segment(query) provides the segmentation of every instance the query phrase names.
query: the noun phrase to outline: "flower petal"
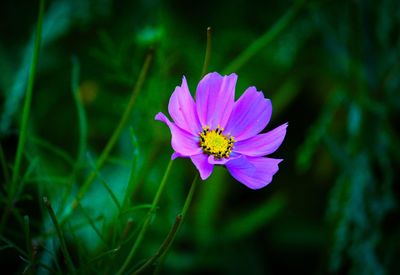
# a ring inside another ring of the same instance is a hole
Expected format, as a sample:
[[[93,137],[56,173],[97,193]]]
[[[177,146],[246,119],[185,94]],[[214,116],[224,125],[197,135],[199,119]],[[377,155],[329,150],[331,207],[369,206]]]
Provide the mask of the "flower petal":
[[[277,159],[258,157],[248,157],[242,156],[242,157],[231,161],[226,164],[226,166],[229,171],[234,178],[243,184],[252,189],[258,189],[264,187],[272,181],[273,176],[279,169],[278,164],[283,160]]]
[[[286,123],[264,134],[260,134],[245,140],[237,142],[235,142],[234,146],[233,151],[247,156],[264,156],[272,153],[276,151],[282,143],[286,134],[286,129],[289,124]]]
[[[238,158],[242,156],[240,154],[237,154],[229,156],[229,158],[215,159],[216,158],[212,155],[211,154],[208,158],[208,162],[211,164],[219,165],[223,165],[232,160]]]
[[[205,180],[209,177],[213,170],[213,165],[208,162],[208,155],[204,154],[197,154],[199,155],[195,155],[191,156],[191,159],[194,164],[198,170],[200,174],[201,179],[204,180]]]
[[[234,137],[236,141],[244,140],[254,136],[261,132],[265,128],[269,121],[272,113],[272,109],[271,100],[264,98],[263,92],[258,92],[255,87],[249,87],[235,104],[232,112],[224,132],[230,133]]]
[[[174,121],[177,126],[190,132],[195,135],[201,130],[201,126],[197,117],[197,115],[194,101],[190,93],[185,77],[183,77],[181,86],[177,86],[174,91],[170,98],[168,107],[169,113],[171,117]]]
[[[222,76],[219,74],[214,72],[206,75],[198,84],[196,92],[196,107],[199,120],[202,126],[208,126],[212,129],[215,129],[218,125],[223,128],[225,127],[233,108],[234,104],[234,97],[237,75],[233,74],[226,76]]]
[[[190,156],[198,154],[202,152],[202,151],[198,144],[198,137],[195,136],[184,130],[180,128],[168,119],[164,114],[160,112],[155,117],[155,119],[164,122],[170,129],[172,135],[171,144],[173,148],[176,153],[180,154],[180,156]]]
[[[182,158],[187,157],[182,155],[179,153],[175,152],[171,155],[171,159],[174,160],[177,158]]]

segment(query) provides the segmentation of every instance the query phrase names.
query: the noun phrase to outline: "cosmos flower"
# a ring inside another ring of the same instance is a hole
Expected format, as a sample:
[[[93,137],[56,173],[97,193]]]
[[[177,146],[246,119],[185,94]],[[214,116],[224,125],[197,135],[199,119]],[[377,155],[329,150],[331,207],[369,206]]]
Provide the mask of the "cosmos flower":
[[[202,179],[207,179],[213,171],[214,165],[224,165],[235,179],[252,189],[262,188],[272,181],[272,177],[279,169],[278,164],[283,160],[264,157],[276,151],[283,141],[288,124],[286,123],[266,133],[260,133],[269,122],[272,112],[271,100],[265,98],[262,92],[257,91],[255,87],[249,87],[237,101],[234,100],[237,75],[233,74],[224,77],[215,72],[207,74],[199,83],[196,92],[196,101],[191,97],[185,77],[183,77],[181,86],[177,86],[170,99],[168,109],[172,122],[161,112],[156,115],[155,119],[164,122],[170,129],[172,136],[171,144],[174,151],[172,159],[179,157],[190,158],[198,170]]]

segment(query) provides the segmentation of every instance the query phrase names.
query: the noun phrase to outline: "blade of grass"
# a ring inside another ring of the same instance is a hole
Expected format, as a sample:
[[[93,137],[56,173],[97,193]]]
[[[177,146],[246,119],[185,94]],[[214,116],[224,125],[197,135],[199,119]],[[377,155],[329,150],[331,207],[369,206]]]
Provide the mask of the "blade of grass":
[[[138,94],[140,90],[141,90],[153,57],[153,51],[150,51],[147,55],[135,86],[132,92],[130,99],[123,115],[111,137],[105,147],[96,163],[96,170],[100,170],[103,165],[107,159],[110,153],[118,139],[127,122],[129,118]],[[60,223],[64,223],[69,215],[72,213],[88,190],[96,177],[96,172],[92,171],[89,175],[84,183],[80,189],[76,197],[71,206],[70,211],[63,219]]]
[[[32,248],[30,234],[29,216],[24,216],[24,231],[26,243],[26,248],[28,252],[28,256],[29,255],[31,259],[32,257]]]
[[[223,74],[226,74],[237,71],[241,67],[274,39],[286,28],[293,19],[303,5],[304,1],[297,1],[278,21],[259,38],[256,40],[245,50],[236,58],[223,70]]]
[[[79,135],[77,162],[75,163],[79,164],[84,158],[85,153],[87,145],[87,119],[85,111],[79,95],[79,82],[80,66],[77,58],[75,56],[72,60],[72,70],[71,85],[71,89],[75,103],[78,115]]]
[[[69,227],[69,232],[71,232],[76,231],[81,229],[87,226],[87,222],[81,222]],[[53,234],[56,234],[56,230],[48,230],[43,233],[42,234],[41,236],[46,239],[47,238],[49,238],[55,235]],[[94,222],[101,221],[105,220],[103,215],[99,215],[93,219]]]
[[[39,12],[38,21],[35,38],[34,48],[32,62],[30,68],[28,83],[27,89],[25,97],[20,128],[20,133],[18,141],[17,150],[13,169],[11,191],[11,199],[14,193],[18,188],[18,179],[20,171],[21,164],[23,152],[24,152],[27,135],[27,128],[32,98],[34,82],[38,61],[39,57],[40,45],[41,41],[42,27],[44,11],[44,0],[41,0],[39,6]]]
[[[20,253],[23,257],[28,258],[28,254],[22,249],[15,244],[11,241],[4,237],[5,236],[0,235],[0,240],[6,244],[6,246],[1,247],[4,248],[10,247],[14,249]]]
[[[133,212],[135,212],[142,209],[150,209],[152,206],[152,204],[143,204],[141,205],[136,206],[132,207],[131,207],[122,211],[120,214],[120,216],[123,216]]]
[[[198,184],[198,178],[199,174],[196,173],[187,196],[183,207],[181,213],[176,216],[175,222],[166,238],[161,245],[159,249],[153,257],[152,257],[137,270],[132,274],[139,274],[145,271],[148,267],[154,263],[160,258],[160,263],[158,267],[158,272],[166,255],[166,254],[170,248],[184,219],[191,204],[193,197],[195,191]]]
[[[108,185],[104,179],[99,176],[98,175],[98,180],[99,178],[100,182],[107,191],[112,199],[118,210],[119,211],[121,210],[121,206],[119,201],[118,200],[116,196],[112,190]]]
[[[123,209],[125,209],[129,206],[130,200],[134,192],[136,186],[137,180],[137,175],[139,151],[139,146],[135,135],[132,128],[130,128],[130,131],[132,143],[134,150],[133,156],[134,156],[132,161],[131,166],[130,174],[122,205],[122,207],[121,211],[126,211]]]
[[[13,207],[11,202],[14,202],[14,200],[6,202],[6,206],[3,213],[1,222],[0,223],[0,231],[1,233],[7,221],[8,217],[10,213],[13,213],[15,217],[23,227],[23,221],[22,217],[20,213],[16,207]],[[30,161],[27,169],[21,181],[19,182],[21,182],[18,186],[18,190],[15,191],[14,196],[19,197],[22,192],[23,187],[30,175],[37,166],[38,160],[37,156],[35,158]],[[12,195],[8,194],[8,198],[12,197],[10,196]]]
[[[24,230],[26,245],[26,249],[28,253],[29,259],[29,263],[27,267],[25,268],[24,273],[25,274],[29,269],[29,273],[32,274],[34,274],[34,267],[35,265],[33,251],[31,241],[30,231],[29,216],[25,215],[27,216],[24,216]]]
[[[148,212],[144,222],[136,239],[133,245],[131,250],[125,260],[123,264],[116,274],[121,275],[129,265],[132,259],[143,239],[152,218],[157,206],[162,193],[168,178],[172,165],[173,161],[171,159],[168,164],[165,172],[158,189],[152,203],[152,207],[151,208]]]
[[[17,189],[15,194],[18,198],[21,195],[23,188],[25,184],[31,175],[38,166],[39,162],[39,158],[37,157],[35,157],[29,161],[29,164],[27,169],[25,172],[23,177],[20,182],[21,182],[18,187],[18,191]]]
[[[38,137],[33,136],[29,136],[29,141],[34,143],[46,149],[62,159],[71,166],[73,166],[75,162],[68,154],[68,153],[54,145],[47,141]]]
[[[92,160],[92,159],[89,154],[88,156],[89,162],[92,167],[92,171],[94,171],[96,175],[97,178],[109,194],[111,198],[115,204],[118,210],[119,213],[121,209],[121,205],[116,196],[112,190],[101,176],[96,169],[95,165]]]
[[[86,264],[88,265],[98,261],[107,256],[112,256],[116,254],[120,249],[120,247],[115,247],[117,248],[111,249],[101,253],[93,258],[88,260]]]
[[[159,259],[163,253],[170,245],[175,235],[179,228],[182,221],[182,215],[180,214],[178,215],[177,215],[174,223],[167,236],[156,253],[142,265],[136,270],[134,271],[132,275],[135,275],[143,273],[145,271]]]
[[[9,167],[8,166],[3,149],[3,147],[1,143],[0,144],[0,160],[2,167],[3,174],[5,182],[8,185],[10,181]]]
[[[90,216],[82,206],[80,203],[78,207],[81,209],[81,210],[83,214],[89,223],[93,230],[97,235],[102,242],[107,246],[108,245],[106,240],[102,235],[96,226],[94,221],[93,220]]]
[[[64,237],[63,232],[58,221],[54,211],[50,203],[47,198],[48,197],[44,197],[43,200],[44,204],[48,211],[51,219],[56,230],[57,235],[59,239],[60,243],[61,250],[63,254],[68,269],[71,274],[76,274],[75,268],[73,265],[72,260],[68,251]]]
[[[65,185],[68,186],[71,184],[71,180],[70,179],[66,179],[63,177],[43,176],[39,176],[37,177],[32,177],[26,180],[26,182],[48,182]]]
[[[208,27],[207,30],[207,38],[206,51],[203,66],[202,71],[201,78],[207,73],[210,59],[211,55],[211,45],[212,47],[211,41],[212,31],[211,27]]]
[[[161,143],[155,142],[156,145],[152,147],[149,153],[145,155],[142,155],[142,160],[143,166],[138,170],[136,175],[131,169],[131,174],[129,179],[128,186],[132,187],[133,190],[125,193],[123,208],[129,207],[130,202],[134,201],[137,195],[145,182],[146,176],[151,168],[154,161],[157,157],[160,152],[162,147]],[[134,168],[135,163],[132,163],[132,168]]]
[[[27,128],[30,111],[35,75],[39,57],[40,45],[41,41],[42,27],[44,12],[44,0],[40,0],[39,8],[38,21],[36,31],[33,55],[31,64],[30,69],[27,89],[22,112],[22,116],[16,154],[14,163],[12,176],[11,183],[9,187],[8,197],[8,201],[6,209],[3,213],[2,221],[0,225],[0,233],[8,217],[9,211],[6,210],[13,206],[12,205],[15,199],[15,194],[19,188],[19,183],[18,179],[21,167],[22,157],[24,152],[27,135]]]

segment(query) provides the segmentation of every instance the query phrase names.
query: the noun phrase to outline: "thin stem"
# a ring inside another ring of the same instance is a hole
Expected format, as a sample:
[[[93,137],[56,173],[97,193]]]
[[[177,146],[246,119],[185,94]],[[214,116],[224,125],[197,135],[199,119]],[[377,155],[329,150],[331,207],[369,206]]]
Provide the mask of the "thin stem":
[[[2,168],[4,179],[6,184],[8,184],[10,180],[10,175],[8,169],[8,167],[6,159],[3,148],[2,144],[0,142],[0,160]]]
[[[17,188],[17,180],[19,175],[22,158],[26,141],[27,133],[27,126],[29,117],[32,98],[34,82],[38,61],[40,48],[42,28],[43,17],[44,11],[44,0],[40,0],[39,10],[38,23],[37,25],[34,46],[33,57],[30,68],[28,83],[23,109],[20,131],[15,161],[13,169],[12,181],[11,196],[12,196]]]
[[[134,271],[132,275],[135,275],[140,274],[153,264],[158,260],[165,250],[169,248],[171,243],[179,228],[182,221],[182,215],[180,214],[178,215],[177,215],[174,223],[167,236],[156,253],[147,261],[140,267],[135,271]]]
[[[76,274],[75,268],[74,267],[65,242],[64,236],[59,223],[58,224],[57,218],[51,205],[47,197],[43,197],[43,200],[46,207],[50,215],[50,217],[54,225],[60,242],[60,246],[65,260],[68,268],[71,274]]]
[[[131,169],[129,178],[122,204],[122,209],[126,209],[129,203],[129,201],[133,193],[135,186],[135,181],[137,176],[138,156],[138,148],[139,146],[133,131],[131,128],[132,145],[133,143],[134,148],[134,152],[133,157],[134,155],[131,165]],[[121,213],[120,211],[119,216]]]
[[[18,141],[16,155],[13,170],[11,182],[8,194],[8,200],[6,208],[3,213],[2,218],[0,224],[0,231],[1,231],[7,219],[14,200],[14,196],[19,188],[19,183],[18,179],[20,171],[23,153],[24,151],[27,135],[27,128],[32,98],[34,82],[38,61],[40,48],[42,29],[42,25],[44,14],[44,4],[45,0],[40,0],[39,9],[38,20],[35,37],[32,61],[30,65],[28,84],[24,101],[19,137]]]
[[[76,107],[77,111],[78,118],[79,132],[79,140],[78,147],[77,162],[78,164],[83,160],[86,149],[87,135],[87,120],[85,110],[83,106],[82,101],[79,96],[79,82],[80,66],[77,58],[75,56],[72,60],[72,69],[71,88]]]
[[[202,77],[207,73],[210,59],[211,55],[211,45],[212,47],[211,41],[212,31],[211,27],[208,27],[207,30],[207,43],[205,56],[203,66],[202,73],[201,77]]]
[[[183,207],[181,213],[176,216],[175,222],[172,227],[166,238],[158,250],[155,255],[154,255],[145,263],[132,274],[140,274],[159,259],[161,263],[172,244],[182,223],[183,219],[184,219],[191,204],[194,193],[197,186],[198,180],[198,174],[196,174],[191,185],[190,191],[187,196]],[[158,267],[162,266],[160,263]]]
[[[72,204],[70,212],[74,211],[77,207],[79,203],[90,187],[96,177],[96,171],[99,171],[104,164],[117,141],[121,134],[129,118],[138,94],[142,87],[151,63],[153,56],[153,51],[149,51],[146,57],[142,68],[137,81],[133,90],[129,101],[126,109],[123,115],[111,137],[105,147],[95,165],[96,169],[93,170],[89,175],[80,189],[75,199]],[[68,213],[64,218],[61,223],[64,223],[66,219],[71,213]]]
[[[142,241],[150,223],[152,217],[155,211],[162,193],[169,175],[173,161],[171,160],[170,160],[167,167],[165,172],[158,189],[154,198],[150,209],[148,212],[144,222],[142,226],[138,236],[135,241],[130,252],[125,260],[123,264],[117,273],[117,275],[121,275],[128,266]]]
[[[24,230],[26,245],[27,252],[29,257],[29,264],[26,270],[29,269],[29,274],[33,274],[33,270],[35,266],[34,262],[34,258],[32,246],[31,241],[30,227],[29,220],[29,216],[25,215],[27,216],[24,216]]]
[[[236,71],[252,58],[253,56],[261,50],[283,31],[288,25],[295,16],[300,9],[304,2],[304,1],[300,0],[295,3],[283,17],[277,22],[259,38],[246,49],[223,70],[223,74],[230,73]]]

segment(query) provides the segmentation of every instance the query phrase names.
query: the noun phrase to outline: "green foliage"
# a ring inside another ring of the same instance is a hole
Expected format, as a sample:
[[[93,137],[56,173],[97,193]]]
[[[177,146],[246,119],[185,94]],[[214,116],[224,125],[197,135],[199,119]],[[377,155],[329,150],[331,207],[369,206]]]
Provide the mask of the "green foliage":
[[[290,274],[295,273],[396,274],[400,271],[396,261],[400,254],[398,169],[400,162],[399,122],[400,100],[400,40],[398,36],[400,21],[400,2],[394,0],[372,1],[283,1],[279,2],[213,1],[199,2],[167,1],[55,0],[44,3],[43,14],[38,17],[39,1],[26,2],[24,8],[9,0],[0,3],[0,88],[1,94],[0,141],[0,264],[12,274],[130,274],[136,270],[165,274]],[[193,95],[205,63],[211,71],[238,73],[237,97],[252,84],[273,101],[273,116],[266,130],[272,129],[281,122],[289,122],[288,133],[282,146],[272,157],[283,158],[280,169],[269,186],[257,191],[249,190],[236,181],[220,166],[206,182],[199,181],[194,195],[191,183],[197,172],[188,159],[176,159],[171,167],[168,163],[172,152],[168,128],[153,119],[158,111],[166,112],[170,95],[185,74]],[[209,60],[205,62],[208,26],[212,27]]]

